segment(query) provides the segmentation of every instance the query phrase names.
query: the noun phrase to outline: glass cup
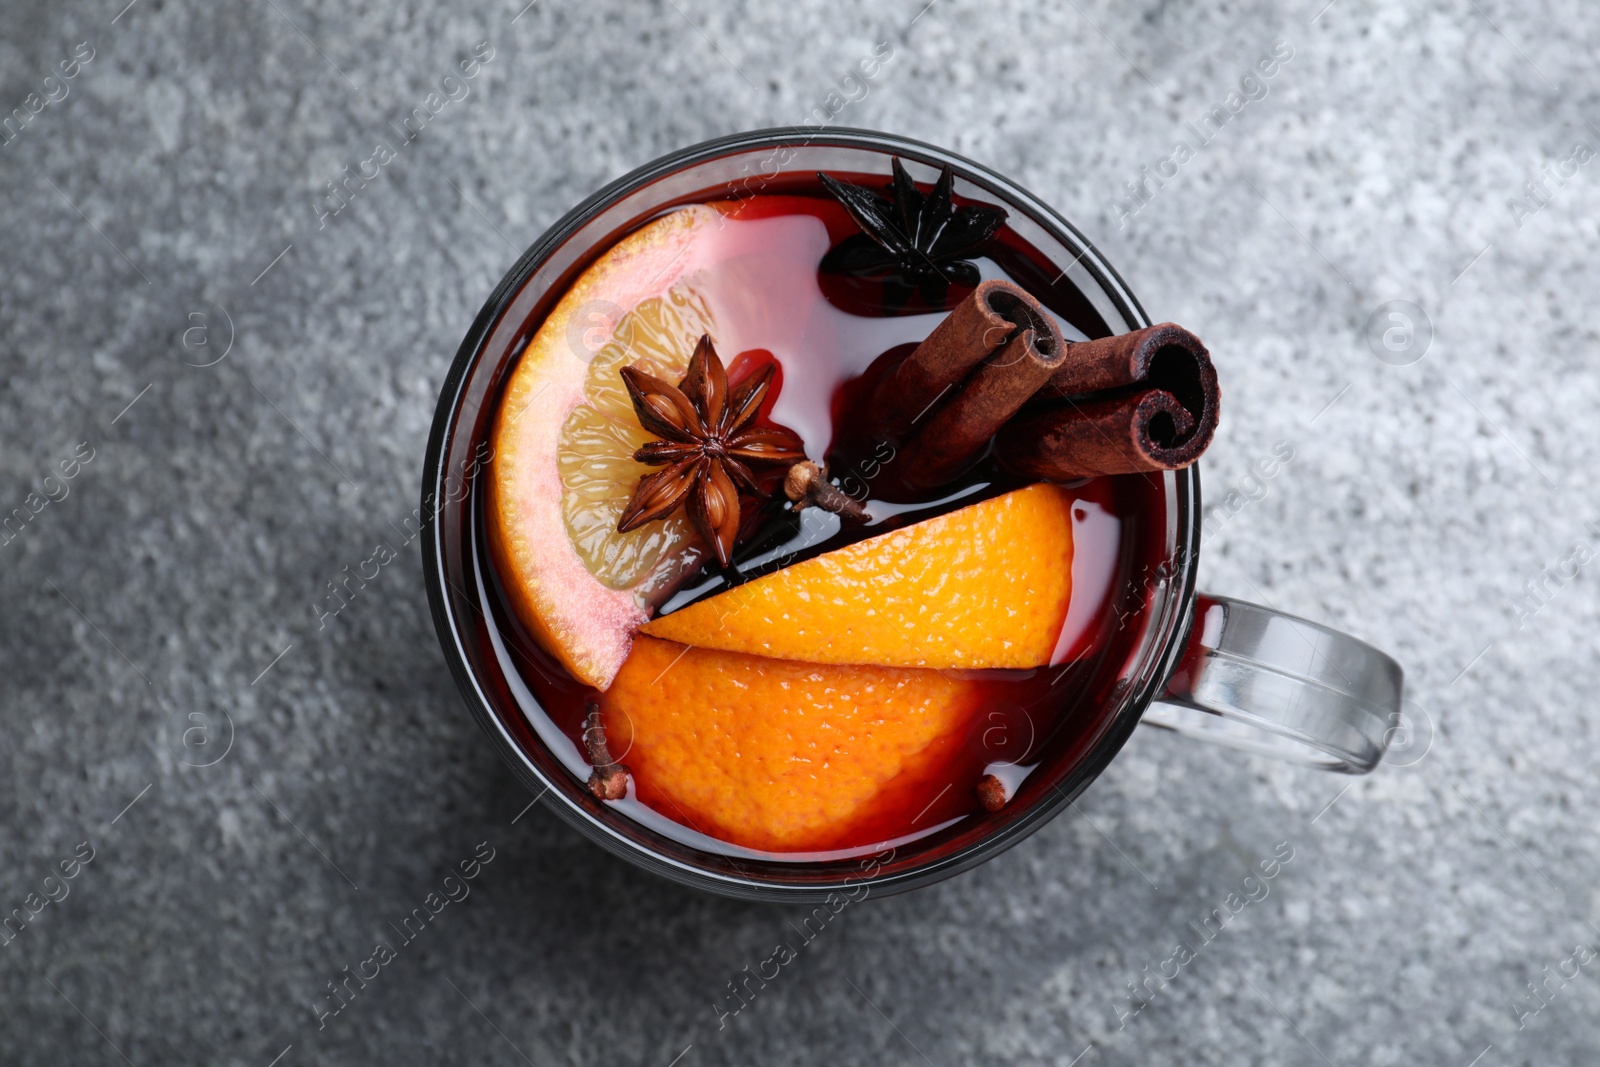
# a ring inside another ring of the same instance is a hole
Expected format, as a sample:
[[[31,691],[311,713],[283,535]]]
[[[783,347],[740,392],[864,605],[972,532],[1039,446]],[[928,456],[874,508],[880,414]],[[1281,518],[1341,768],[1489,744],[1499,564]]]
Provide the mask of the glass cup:
[[[905,891],[964,871],[1015,844],[1068,806],[1102,772],[1141,722],[1225,745],[1349,774],[1375,768],[1401,725],[1402,670],[1393,659],[1371,646],[1323,626],[1230,598],[1195,593],[1201,527],[1198,466],[1156,475],[1164,505],[1157,565],[1141,572],[1135,639],[1105,687],[1098,730],[1053,764],[1037,767],[1001,811],[874,854],[805,862],[702,850],[658,832],[596,799],[541,738],[531,721],[539,705],[517,672],[495,618],[479,521],[480,474],[501,389],[520,351],[565,290],[592,258],[642,222],[680,204],[784,189],[785,178],[825,171],[889,175],[891,157],[899,157],[918,181],[930,181],[946,164],[955,170],[955,193],[1005,206],[1009,227],[1057,266],[1082,294],[1111,335],[1147,326],[1151,321],[1123,281],[1082,234],[1040,200],[1000,175],[941,148],[879,132],[781,129],[740,134],[696,145],[647,164],[597,192],[550,228],[505,275],[468,331],[443,386],[423,465],[424,565],[430,603],[444,652],[468,706],[520,780],[581,832],[631,862],[681,883],[736,897],[783,902],[811,902]]]

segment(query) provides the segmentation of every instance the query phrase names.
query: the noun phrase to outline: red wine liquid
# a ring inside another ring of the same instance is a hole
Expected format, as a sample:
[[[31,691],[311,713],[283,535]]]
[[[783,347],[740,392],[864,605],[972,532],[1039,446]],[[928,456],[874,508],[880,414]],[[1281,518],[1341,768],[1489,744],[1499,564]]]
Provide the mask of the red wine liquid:
[[[984,459],[957,482],[921,499],[907,494],[893,480],[895,445],[861,435],[860,399],[971,290],[953,283],[938,303],[893,278],[849,277],[818,271],[827,249],[859,231],[844,211],[813,179],[789,178],[780,195],[752,196],[729,216],[728,226],[760,226],[759,257],[711,283],[738,287],[763,310],[752,327],[736,331],[743,347],[721,352],[735,378],[771,360],[780,370],[764,418],[796,430],[845,491],[865,503],[874,519],[868,526],[842,526],[837,517],[812,508],[793,513],[779,501],[747,509],[732,569],[709,568],[692,577],[657,608],[662,615],[748,580],[872,536],[1021,487]],[[1165,558],[1165,495],[1160,476],[1123,476],[1070,482],[1074,541],[1071,603],[1052,666],[1028,670],[945,671],[948,676],[979,682],[983,698],[960,743],[949,747],[937,778],[950,784],[941,792],[895,794],[813,853],[763,853],[709,837],[673,819],[671,805],[652,806],[649,782],[636,782],[636,794],[612,804],[646,828],[708,853],[791,861],[834,859],[899,847],[1005,814],[986,814],[973,791],[983,774],[1000,777],[1014,806],[1081,760],[1109,728],[1122,669],[1133,657],[1150,576]],[[483,533],[481,483],[475,484],[467,538],[486,610],[484,639],[527,723],[509,725],[522,745],[544,745],[580,783],[591,771],[581,737],[586,705],[603,697],[571,676],[531,638],[504,596]],[[1056,315],[1067,338],[1099,337],[1108,332],[1084,295],[1053,265],[1003,227],[984,256],[972,259],[982,278],[1006,278],[1024,287]],[[836,175],[866,185],[882,184],[879,177]]]

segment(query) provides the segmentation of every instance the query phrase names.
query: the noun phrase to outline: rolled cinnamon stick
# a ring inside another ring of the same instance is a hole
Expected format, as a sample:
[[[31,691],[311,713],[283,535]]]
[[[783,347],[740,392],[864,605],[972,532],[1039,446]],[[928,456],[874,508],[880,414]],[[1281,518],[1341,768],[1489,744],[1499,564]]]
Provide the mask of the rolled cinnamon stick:
[[[1169,322],[1121,335],[1068,345],[1065,358],[1035,399],[1041,402],[1007,424],[995,439],[995,454],[1002,466],[1024,475],[1051,480],[1174,469],[1190,466],[1209,445],[1217,424],[1220,396],[1216,373],[1205,346],[1190,332]]]
[[[1007,280],[982,282],[930,335],[879,388],[879,412],[886,412],[884,425],[889,437],[910,435],[897,462],[897,476],[907,485],[927,488],[953,480],[986,450],[992,437],[1059,370],[1066,346],[1053,319],[1031,295]]]
[[[875,429],[890,440],[904,440],[977,366],[1012,340],[1023,329],[1035,331],[1035,345],[1057,367],[1063,343],[1053,321],[1032,296],[1009,281],[997,279],[981,282],[877,388],[872,401]]]

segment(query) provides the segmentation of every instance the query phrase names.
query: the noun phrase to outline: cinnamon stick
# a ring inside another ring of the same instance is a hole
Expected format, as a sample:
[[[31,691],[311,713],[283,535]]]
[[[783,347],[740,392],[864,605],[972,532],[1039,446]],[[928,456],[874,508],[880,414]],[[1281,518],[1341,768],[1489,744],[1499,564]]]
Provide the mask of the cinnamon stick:
[[[1041,402],[1008,423],[995,439],[995,457],[1009,470],[1032,477],[1058,481],[1081,477],[1178,469],[1192,464],[1209,444],[1217,424],[1220,395],[1216,373],[1205,346],[1192,333],[1168,322],[1125,334],[1068,345],[1064,360],[1035,398]]]
[[[901,452],[896,475],[908,485],[930,487],[952,480],[983,453],[996,433],[1062,366],[1065,345],[1053,319],[1031,295],[1009,281],[996,279],[980,283],[877,389],[874,402],[882,434],[893,440],[909,439]]]

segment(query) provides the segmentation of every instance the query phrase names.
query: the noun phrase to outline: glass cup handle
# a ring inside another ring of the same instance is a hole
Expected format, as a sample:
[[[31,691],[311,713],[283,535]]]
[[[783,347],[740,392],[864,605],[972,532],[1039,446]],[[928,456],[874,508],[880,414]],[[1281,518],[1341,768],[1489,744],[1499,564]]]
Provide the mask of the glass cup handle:
[[[1143,723],[1242,750],[1343,773],[1362,774],[1375,769],[1400,726],[1403,672],[1397,661],[1370,645],[1324,626],[1231,598],[1201,594],[1196,597],[1193,625],[1184,654],[1163,692],[1144,714]]]

